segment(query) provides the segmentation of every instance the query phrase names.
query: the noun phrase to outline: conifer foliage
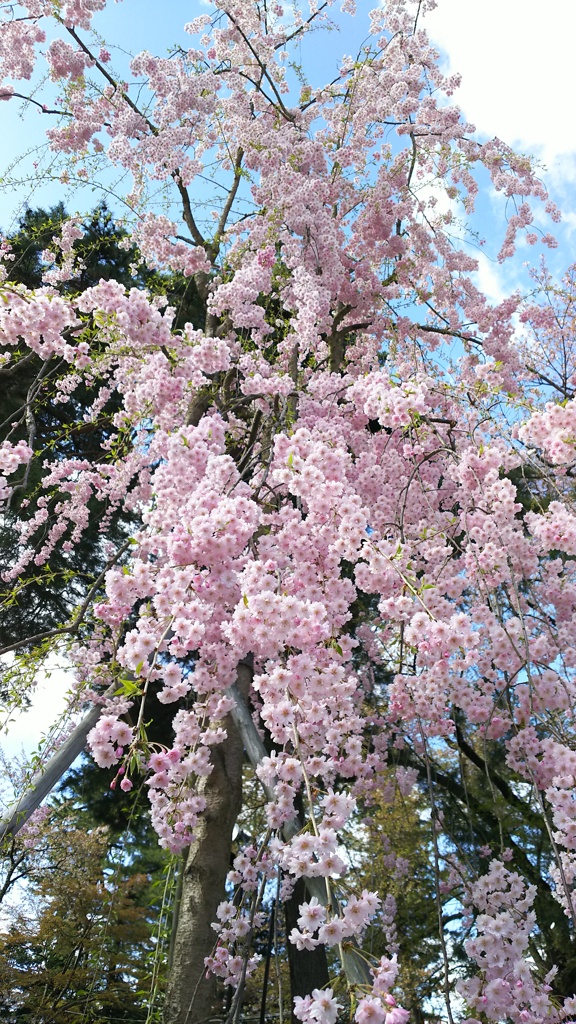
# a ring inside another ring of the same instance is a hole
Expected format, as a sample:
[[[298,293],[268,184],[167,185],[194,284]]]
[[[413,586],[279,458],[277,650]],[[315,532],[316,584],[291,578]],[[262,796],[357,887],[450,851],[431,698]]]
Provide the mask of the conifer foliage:
[[[18,229],[6,239],[11,253],[6,269],[10,284],[24,284],[28,289],[40,288],[45,274],[61,274],[66,258],[74,264],[56,285],[60,294],[75,296],[102,280],[112,280],[127,287],[149,288],[153,292],[169,293],[181,322],[200,323],[201,313],[194,283],[174,274],[161,274],[143,265],[135,245],[129,243],[128,233],[115,222],[104,201],[83,220],[79,238],[73,238],[72,253],[65,256],[54,242],[68,218],[62,203],[50,209],[27,209],[20,219]],[[89,380],[81,383],[67,399],[59,393],[59,378],[67,374],[68,364],[53,360],[49,366],[39,355],[13,362],[11,374],[6,374],[0,399],[0,420],[15,442],[25,440],[33,423],[37,456],[28,466],[26,476],[14,493],[0,533],[0,562],[4,572],[18,559],[18,533],[14,518],[36,514],[45,452],[57,458],[73,454],[80,459],[102,459],[102,447],[109,433],[107,415],[92,423],[83,420],[97,393]],[[90,507],[90,528],[64,559],[56,550],[47,568],[29,565],[16,594],[9,586],[3,593],[3,612],[0,627],[0,642],[3,646],[32,634],[41,626],[47,629],[59,625],[82,599],[105,563],[99,541],[99,523],[106,510],[106,504],[93,500]],[[114,541],[119,544],[125,539],[128,516],[113,515]],[[33,540],[39,545],[46,526],[42,523]],[[108,416],[115,410],[112,401]],[[33,415],[29,400],[33,397]]]

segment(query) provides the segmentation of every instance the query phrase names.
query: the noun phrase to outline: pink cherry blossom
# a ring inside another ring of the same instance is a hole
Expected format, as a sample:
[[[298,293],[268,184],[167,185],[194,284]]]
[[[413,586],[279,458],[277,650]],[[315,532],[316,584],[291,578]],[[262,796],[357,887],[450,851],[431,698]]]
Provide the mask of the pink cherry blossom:
[[[354,948],[376,926],[388,952],[378,962],[363,950],[365,981],[350,983],[356,1024],[406,1024],[408,1016],[391,991],[398,981],[396,899],[358,886],[345,837],[366,848],[380,802],[428,800],[429,849],[441,864],[436,897],[463,908],[468,965],[458,984],[459,997],[484,1021],[553,1024],[575,1013],[569,998],[564,1006],[530,950],[541,931],[534,883],[521,874],[515,838],[461,856],[433,793],[444,769],[457,788],[464,756],[481,765],[492,744],[509,782],[486,785],[486,799],[530,800],[530,817],[554,838],[545,891],[576,921],[575,695],[576,691],[576,513],[572,483],[576,445],[575,267],[558,287],[543,266],[529,300],[515,293],[494,304],[478,287],[473,250],[457,236],[473,210],[483,177],[506,199],[509,218],[490,245],[500,261],[537,236],[533,226],[559,217],[533,164],[497,139],[480,142],[453,102],[458,76],[445,76],[424,29],[429,2],[389,0],[367,15],[365,51],[343,59],[328,85],[292,81],[304,35],[325,25],[329,3],[300,8],[231,0],[186,25],[186,47],[166,57],[144,50],[125,64],[126,81],[116,80],[110,49],[88,33],[107,0],[27,0],[0,21],[1,96],[11,102],[34,75],[29,105],[63,112],[47,119],[47,144],[63,182],[84,178],[95,162],[126,184],[127,248],[134,243],[148,266],[193,280],[204,321],[184,324],[165,298],[103,279],[74,298],[62,285],[75,271],[81,220],[73,216],[48,243],[43,287],[11,284],[9,246],[0,245],[0,370],[10,379],[24,359],[51,371],[47,391],[41,377],[0,438],[0,495],[14,521],[19,553],[3,577],[17,599],[31,574],[50,573],[53,557],[65,562],[88,534],[95,507],[104,569],[73,622],[45,640],[63,642],[77,678],[77,696],[105,705],[87,740],[97,765],[115,768],[123,793],[144,778],[160,845],[176,854],[199,838],[218,764],[245,711],[254,776],[263,785],[262,833],[236,848],[228,877],[235,901],[220,903],[206,967],[227,985],[240,986],[259,966],[251,945],[273,887],[288,899],[298,878],[316,890],[302,904],[287,940],[299,950]],[[96,450],[83,457],[70,443],[40,444],[34,414],[80,405]],[[342,1007],[328,987],[295,1000],[294,1013],[301,1021],[334,1024]],[[397,885],[411,873],[410,855],[379,834],[387,870]],[[172,730],[157,744],[145,734],[158,701],[172,711]],[[115,520],[128,512],[130,535],[120,548]],[[241,696],[232,688],[246,672]]]

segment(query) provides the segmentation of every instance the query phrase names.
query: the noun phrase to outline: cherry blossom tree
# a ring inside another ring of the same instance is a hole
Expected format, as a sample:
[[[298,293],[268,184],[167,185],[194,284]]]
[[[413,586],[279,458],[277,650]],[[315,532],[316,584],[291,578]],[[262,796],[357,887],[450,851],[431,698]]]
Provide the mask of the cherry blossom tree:
[[[534,205],[559,218],[530,162],[496,139],[480,144],[451,101],[458,79],[443,77],[423,27],[431,1],[389,0],[366,17],[366,38],[356,56],[345,55],[326,85],[308,79],[297,58],[302,38],[330,27],[331,2],[301,7],[248,0],[224,0],[186,26],[181,44],[166,58],[142,52],[119,72],[90,25],[107,0],[32,0],[6,6],[0,45],[6,101],[40,105],[63,180],[97,180],[108,166],[130,177],[131,238],[148,264],[192,277],[205,309],[204,327],[174,328],[174,309],[143,290],[104,280],[74,298],[57,289],[72,267],[78,223],[70,220],[53,242],[70,261],[47,252],[44,288],[3,285],[0,324],[4,376],[33,353],[42,363],[20,411],[5,425],[0,454],[3,500],[9,504],[34,459],[43,459],[42,492],[20,514],[20,556],[4,581],[16,591],[26,569],[72,551],[90,525],[91,503],[106,503],[100,536],[107,563],[69,622],[9,646],[43,656],[54,646],[64,649],[77,674],[77,699],[104,707],[87,738],[97,764],[117,767],[116,788],[125,793],[144,774],[160,844],[187,853],[165,1016],[170,1024],[216,1018],[214,977],[231,987],[226,1020],[240,1020],[245,985],[259,964],[251,944],[273,890],[283,902],[302,878],[307,892],[288,942],[299,951],[326,949],[334,979],[294,998],[293,1014],[306,1023],[404,1024],[408,1012],[397,1004],[393,901],[356,884],[345,835],[359,836],[388,786],[408,795],[419,780],[426,799],[441,958],[436,1013],[459,1019],[535,1024],[572,1018],[576,1003],[537,958],[536,887],[503,839],[491,850],[458,846],[438,795],[443,763],[466,801],[462,742],[479,758],[497,823],[502,785],[537,818],[549,851],[539,866],[573,936],[576,830],[574,806],[574,635],[576,524],[571,480],[576,434],[571,365],[556,365],[559,307],[569,336],[569,307],[544,276],[539,295],[494,304],[477,288],[466,225],[482,180],[506,197],[509,216],[498,244],[500,261],[512,256],[517,238],[553,245],[535,226]],[[107,425],[98,459],[81,460],[36,444],[35,416],[45,402],[68,403],[85,382],[98,389],[85,422]],[[241,807],[243,762],[247,759],[265,791],[262,831],[230,860],[231,836]],[[173,736],[152,744],[145,731],[153,701],[174,705]],[[446,909],[458,906],[469,969],[456,975]],[[113,544],[106,530],[119,507],[138,519],[123,544]],[[361,944],[375,924],[387,936],[386,952],[377,960]],[[355,17],[354,3],[345,0],[342,17]]]

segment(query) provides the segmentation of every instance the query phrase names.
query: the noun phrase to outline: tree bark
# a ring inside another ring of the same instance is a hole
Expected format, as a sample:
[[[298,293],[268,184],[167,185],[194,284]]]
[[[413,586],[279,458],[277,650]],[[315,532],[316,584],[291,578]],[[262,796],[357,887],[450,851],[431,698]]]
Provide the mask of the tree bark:
[[[255,769],[268,753],[252,719],[245,697],[239,686],[233,684],[228,691],[237,703],[231,713],[242,738],[248,759]],[[354,938],[339,946],[339,953],[343,969],[349,984],[353,985],[372,986],[372,977],[368,961]],[[327,905],[329,898],[334,911],[338,912],[338,902],[334,894],[329,895],[325,878],[313,876],[305,879],[306,888],[310,895],[316,897],[322,905]],[[302,824],[296,817],[282,825],[282,838],[287,841],[301,830]],[[268,801],[274,801],[274,791],[273,786],[260,780]],[[246,663],[241,662],[238,669],[247,673],[251,682],[252,670]]]
[[[250,714],[247,700],[253,672],[250,659],[238,664],[237,681],[228,691],[237,704],[224,721],[228,739],[212,749],[213,771],[203,782],[202,792],[208,803],[182,869],[181,890],[175,919],[169,979],[162,1024],[216,1024],[224,1019],[223,1007],[217,1003],[217,979],[206,977],[204,961],[214,948],[216,936],[210,925],[216,918],[217,905],[225,898],[225,879],[229,870],[233,827],[242,805],[242,769],[245,751],[251,764],[256,767],[267,753]],[[354,942],[350,941],[340,951],[344,971],[351,984],[371,984],[371,977],[367,963]],[[325,977],[325,962],[320,961],[321,954],[306,966],[299,963],[291,966],[292,982],[304,991],[306,983],[319,988],[319,979]],[[325,905],[328,897],[325,879],[312,877],[305,879],[305,888]],[[285,824],[282,832],[285,840],[300,830],[300,822],[296,819]],[[264,785],[267,798],[274,797],[271,787]]]
[[[243,744],[230,714],[224,722],[228,739],[212,748],[213,771],[205,780],[201,790],[208,804],[199,824],[195,841],[189,848],[182,870],[182,887],[174,935],[171,967],[163,1015],[164,1024],[199,1024],[222,1019],[222,1008],[217,1006],[217,979],[207,978],[204,960],[212,951],[216,942],[216,934],[211,927],[219,903],[225,899],[225,881],[229,868],[233,826],[241,808],[242,788]]]
[[[292,1004],[295,996],[303,997],[310,993],[316,988],[320,989],[329,985],[329,974],[325,946],[321,944],[312,950],[298,950],[294,944],[287,941],[286,945],[289,965],[290,985]],[[310,898],[305,879],[299,878],[296,882],[291,897],[285,902],[284,907],[286,927],[286,936],[290,935],[291,930],[298,927],[297,921],[299,914],[299,908],[302,903]],[[292,1020],[293,1024],[299,1023],[292,1010]]]

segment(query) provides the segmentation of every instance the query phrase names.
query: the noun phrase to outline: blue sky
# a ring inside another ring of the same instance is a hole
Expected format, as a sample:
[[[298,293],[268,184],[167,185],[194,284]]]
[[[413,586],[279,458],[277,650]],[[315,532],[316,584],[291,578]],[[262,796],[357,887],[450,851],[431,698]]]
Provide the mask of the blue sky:
[[[539,0],[439,0],[436,11],[427,17],[426,25],[433,40],[441,50],[445,68],[462,74],[462,84],[455,97],[467,118],[475,124],[480,137],[498,136],[521,152],[534,156],[542,166],[541,176],[563,214],[562,224],[552,227],[560,248],[546,254],[549,265],[559,274],[576,258],[576,122],[573,98],[573,42],[576,35],[576,6],[572,0],[549,0],[545,5]],[[482,269],[486,290],[502,294],[514,289],[523,278],[522,265],[523,261],[538,262],[540,249],[525,246],[515,261],[500,267],[483,262]],[[492,226],[498,226],[504,214],[502,197],[489,190],[481,198],[479,206],[483,232],[488,236]]]

